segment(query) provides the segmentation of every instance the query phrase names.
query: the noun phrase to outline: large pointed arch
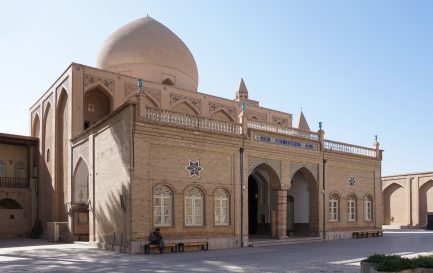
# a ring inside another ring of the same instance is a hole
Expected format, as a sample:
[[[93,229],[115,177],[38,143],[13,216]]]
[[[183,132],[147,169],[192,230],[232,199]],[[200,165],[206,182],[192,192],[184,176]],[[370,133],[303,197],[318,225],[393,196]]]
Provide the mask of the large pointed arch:
[[[55,173],[56,177],[55,181],[56,209],[56,217],[57,221],[67,221],[67,212],[64,204],[68,198],[68,180],[69,166],[68,162],[69,152],[69,128],[68,124],[70,123],[69,114],[69,105],[68,94],[66,90],[62,88],[58,97],[56,111],[56,116],[55,120],[56,124],[55,141],[55,165],[56,171]]]
[[[433,212],[433,180],[430,180],[423,184],[419,190],[419,224],[422,225],[426,225],[427,223],[427,213],[432,212]]]
[[[319,233],[319,191],[318,182],[312,172],[306,167],[302,167],[296,170],[291,178],[291,186],[287,193],[289,197],[293,198],[294,213],[293,218],[293,234],[301,236],[317,236]]]
[[[89,197],[89,169],[87,164],[84,159],[80,157],[77,162],[75,166],[73,174],[72,189],[72,202],[77,203],[85,203],[88,201]]]
[[[264,158],[260,158],[250,157],[248,165],[248,175],[252,174],[254,170],[255,169],[260,165],[264,164],[266,165],[273,170],[280,180],[281,178],[281,161],[277,160],[270,159]]]
[[[37,114],[36,112],[33,118],[31,132],[31,136],[34,137],[39,137],[40,135],[40,120],[38,112]]]
[[[40,196],[41,204],[41,217],[46,221],[56,221],[55,216],[55,197],[53,181],[53,165],[52,154],[54,146],[54,110],[50,102],[47,102],[43,112],[42,125],[42,132],[41,159],[39,163],[40,171],[40,180],[41,198]]]
[[[42,129],[42,147],[43,151],[42,155],[46,158],[46,152],[48,149],[51,150],[51,137],[53,126],[52,121],[53,117],[52,112],[53,112],[50,101],[49,103],[48,101],[45,107],[43,112]]]
[[[248,223],[249,237],[262,236],[277,237],[285,235],[278,227],[278,223],[282,220],[278,219],[278,215],[274,214],[273,212],[278,210],[279,203],[278,194],[281,188],[280,178],[275,169],[270,164],[253,160],[250,160],[249,165],[250,169],[248,179]]]
[[[406,190],[401,184],[397,183],[392,183],[385,188],[384,187],[383,194],[383,221],[384,225],[404,225],[408,223],[408,219],[407,206],[402,200],[406,200]]]
[[[94,124],[104,117],[108,115],[112,111],[113,107],[113,99],[112,95],[108,89],[100,83],[97,83],[92,85],[85,91],[83,101],[83,125],[84,129],[86,129]]]

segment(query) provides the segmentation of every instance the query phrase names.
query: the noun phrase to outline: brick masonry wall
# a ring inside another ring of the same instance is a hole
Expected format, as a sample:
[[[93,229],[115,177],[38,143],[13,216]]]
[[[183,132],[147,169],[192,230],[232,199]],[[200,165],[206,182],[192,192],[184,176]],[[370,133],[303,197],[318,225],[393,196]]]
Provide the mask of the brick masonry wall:
[[[0,209],[0,235],[26,236],[30,234],[32,227],[32,194],[30,189],[22,189],[0,188],[0,200],[6,198],[12,199],[18,203],[23,209]]]
[[[131,137],[131,125],[130,121],[131,107],[125,109],[101,126],[94,136],[94,160],[93,162],[95,171],[94,175],[94,202],[93,206],[94,212],[94,218],[95,238],[98,243],[120,246],[125,246],[129,244],[127,239],[130,237],[130,184]],[[120,198],[121,193],[125,196],[125,210],[121,209]]]
[[[205,133],[193,133],[188,130],[154,126],[136,122],[135,146],[134,177],[132,185],[133,213],[132,220],[133,240],[147,240],[155,226],[153,222],[152,194],[154,186],[161,185],[167,186],[173,191],[174,197],[173,225],[169,227],[161,227],[165,237],[174,239],[223,237],[235,236],[236,201],[235,186],[236,172],[235,164],[239,157],[239,152],[235,144],[228,145],[223,142],[218,143],[217,138],[227,142],[234,142],[230,138],[222,136],[218,137]],[[204,225],[197,227],[186,227],[184,217],[184,192],[190,185],[198,188],[204,193]],[[230,196],[230,224],[226,226],[215,226],[214,219],[214,192],[220,188],[226,190]],[[199,160],[203,169],[199,177],[191,177],[186,169],[190,160]],[[164,138],[159,137],[164,134]]]

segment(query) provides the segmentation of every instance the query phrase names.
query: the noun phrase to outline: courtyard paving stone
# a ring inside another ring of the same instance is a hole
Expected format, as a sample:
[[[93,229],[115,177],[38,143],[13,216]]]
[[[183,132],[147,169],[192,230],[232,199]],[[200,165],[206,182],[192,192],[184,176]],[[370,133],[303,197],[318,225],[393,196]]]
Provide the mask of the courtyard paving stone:
[[[420,254],[433,253],[433,232],[420,230],[386,231],[383,237],[319,242],[290,244],[231,249],[176,253],[141,255],[130,255],[92,248],[83,243],[73,244],[56,244],[48,243],[44,240],[19,239],[15,238],[0,238],[0,272],[105,272],[158,272],[162,273],[179,272],[273,272],[308,273],[322,272],[345,273],[360,272],[359,261],[369,255],[375,253],[398,254],[408,256],[415,256]]]

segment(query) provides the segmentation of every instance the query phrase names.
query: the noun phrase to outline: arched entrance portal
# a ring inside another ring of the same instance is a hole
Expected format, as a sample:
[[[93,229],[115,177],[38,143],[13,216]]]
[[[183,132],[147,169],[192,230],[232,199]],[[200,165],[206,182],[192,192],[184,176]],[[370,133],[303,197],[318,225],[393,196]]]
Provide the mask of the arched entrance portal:
[[[319,218],[318,188],[316,180],[309,170],[305,168],[301,168],[293,175],[290,188],[287,193],[287,236],[318,236],[319,232],[319,223],[318,216]]]
[[[76,240],[89,241],[89,176],[89,172],[88,167],[84,160],[80,158],[76,166],[73,177],[72,189],[72,193],[73,229],[73,234]]]
[[[248,227],[250,237],[256,237],[269,238],[278,236],[276,228],[276,219],[278,210],[277,193],[280,188],[280,182],[278,176],[270,166],[266,164],[261,164],[252,171],[248,178]]]

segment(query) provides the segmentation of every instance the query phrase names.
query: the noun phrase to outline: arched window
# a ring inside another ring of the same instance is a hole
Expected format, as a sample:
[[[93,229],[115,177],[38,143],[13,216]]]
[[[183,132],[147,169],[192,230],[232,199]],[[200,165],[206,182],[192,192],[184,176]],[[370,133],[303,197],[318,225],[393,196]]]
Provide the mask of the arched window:
[[[154,226],[172,226],[172,210],[173,196],[172,192],[168,187],[164,186],[159,186],[154,189],[153,195],[154,205]]]
[[[27,176],[26,171],[26,167],[24,163],[22,162],[17,162],[15,165],[15,177],[18,178],[26,178]]]
[[[0,160],[0,177],[5,177],[6,175],[6,166],[4,162]]]
[[[215,192],[214,197],[214,209],[215,225],[229,225],[229,195],[226,191],[222,189],[219,189]]]
[[[185,225],[188,226],[198,226],[203,225],[203,194],[198,188],[194,187],[191,187],[186,190],[185,195]]]
[[[330,221],[338,221],[339,219],[339,198],[338,194],[335,193],[331,195],[330,200],[329,206],[330,210]]]
[[[348,207],[348,221],[355,221],[356,219],[356,196],[352,194],[348,197],[348,204],[347,209]]]
[[[83,107],[84,111],[83,115],[84,121],[84,129],[88,128],[110,113],[111,112],[112,104],[111,98],[109,94],[103,87],[99,86],[95,86],[90,90],[85,93],[84,98],[84,103]]]
[[[364,200],[364,220],[367,221],[371,221],[372,219],[372,197],[369,195],[367,195]]]
[[[5,198],[0,200],[0,209],[22,209],[21,205],[17,202],[9,198]]]

